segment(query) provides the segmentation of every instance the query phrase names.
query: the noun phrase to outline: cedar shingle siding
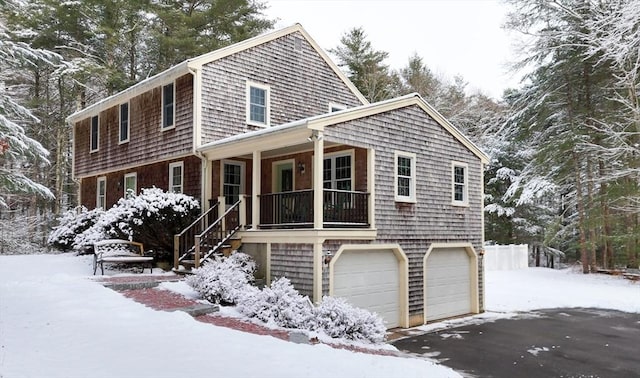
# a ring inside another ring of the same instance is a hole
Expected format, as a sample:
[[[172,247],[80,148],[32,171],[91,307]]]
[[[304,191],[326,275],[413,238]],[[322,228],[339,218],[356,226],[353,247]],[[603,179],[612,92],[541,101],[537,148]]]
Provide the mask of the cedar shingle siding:
[[[183,158],[140,166],[135,168],[113,172],[103,175],[83,178],[81,182],[81,204],[90,209],[94,208],[96,204],[96,192],[97,178],[105,176],[107,185],[105,202],[107,208],[113,206],[119,199],[124,197],[124,191],[123,187],[124,179],[124,175],[135,172],[138,192],[143,188],[149,188],[154,186],[168,191],[168,168],[170,163],[183,161],[183,193],[198,198],[200,197],[201,183],[200,177],[201,173],[201,160],[194,156],[188,156]]]
[[[481,161],[447,131],[416,106],[412,106],[325,128],[325,141],[333,141],[361,147],[373,147],[375,151],[375,191],[377,243],[398,243],[409,257],[409,315],[422,314],[423,294],[423,258],[432,242],[471,242],[478,253],[482,247],[482,222]],[[417,200],[415,204],[394,202],[394,151],[416,152],[417,183],[416,188]],[[468,163],[469,207],[452,206],[452,182],[451,161]]]
[[[100,172],[168,158],[191,152],[193,143],[192,119],[193,103],[193,79],[191,75],[186,75],[176,80],[175,128],[160,132],[161,118],[161,87],[157,87],[152,90],[131,99],[129,126],[130,139],[128,143],[119,144],[119,106],[114,106],[100,113],[99,121],[100,127],[99,150],[93,153],[89,152],[90,117],[76,124],[74,140],[75,170],[76,177],[86,177]]]
[[[351,107],[362,104],[337,75],[299,33],[296,32],[218,60],[203,66],[202,92],[203,100],[202,108],[203,126],[202,138],[205,143],[242,133],[259,129],[259,126],[248,126],[246,120],[246,90],[247,80],[253,82],[270,86],[270,110],[272,126],[328,112],[330,102],[340,103]],[[301,39],[302,51],[295,49],[295,39]]]

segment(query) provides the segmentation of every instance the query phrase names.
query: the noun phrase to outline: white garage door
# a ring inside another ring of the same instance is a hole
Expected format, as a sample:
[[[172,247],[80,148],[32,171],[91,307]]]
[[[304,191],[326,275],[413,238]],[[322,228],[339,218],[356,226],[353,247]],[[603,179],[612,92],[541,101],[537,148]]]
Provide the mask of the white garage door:
[[[439,248],[433,250],[427,258],[426,263],[426,320],[430,321],[460,315],[471,313],[471,260],[464,248]]]
[[[345,298],[348,302],[357,307],[366,309],[380,315],[384,320],[387,328],[399,327],[400,323],[400,297],[399,292],[400,284],[399,263],[392,250],[345,250],[334,263],[333,270],[333,296]]]

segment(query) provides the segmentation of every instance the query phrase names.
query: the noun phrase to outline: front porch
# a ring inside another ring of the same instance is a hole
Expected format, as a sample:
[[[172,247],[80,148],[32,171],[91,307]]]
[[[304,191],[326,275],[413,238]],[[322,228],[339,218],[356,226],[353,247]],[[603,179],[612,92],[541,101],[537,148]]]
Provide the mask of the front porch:
[[[258,141],[248,137],[226,143],[218,142],[203,151],[206,157],[204,193],[209,194],[206,204],[210,207],[217,203],[220,214],[240,201],[238,220],[242,231],[275,230],[320,230],[375,229],[374,204],[374,150],[325,140],[322,131],[295,128],[283,131],[267,133]]]

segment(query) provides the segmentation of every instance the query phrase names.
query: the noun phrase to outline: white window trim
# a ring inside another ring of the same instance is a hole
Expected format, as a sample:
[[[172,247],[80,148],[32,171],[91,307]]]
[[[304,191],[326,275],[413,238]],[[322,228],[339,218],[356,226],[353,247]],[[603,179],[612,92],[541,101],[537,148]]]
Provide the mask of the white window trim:
[[[134,194],[137,194],[137,173],[135,172],[131,173],[129,173],[124,175],[123,182],[123,187],[124,195],[126,198],[127,192],[127,188],[126,186],[127,178],[133,177],[135,180],[135,187],[133,188]]]
[[[225,164],[229,164],[238,165],[241,167],[240,174],[240,187],[239,191],[240,195],[245,194],[245,184],[246,168],[246,164],[244,161],[230,160],[222,160],[220,167],[220,196],[224,196],[224,168]]]
[[[250,81],[246,81],[246,121],[248,125],[263,127],[270,127],[270,94],[271,90],[269,85],[262,84]],[[264,123],[254,121],[250,119],[250,91],[251,87],[259,88],[265,91],[266,100],[265,98],[266,117],[266,122]]]
[[[417,155],[414,153],[405,152],[401,151],[394,151],[394,171],[393,175],[394,181],[394,199],[396,202],[415,203],[417,202],[416,191],[416,183],[417,179],[416,174],[416,161]],[[402,196],[398,194],[398,158],[401,157],[408,158],[411,160],[411,164],[410,189],[410,196]]]
[[[91,117],[89,123],[90,121],[90,127],[89,125],[90,130],[89,141],[90,153],[93,153],[99,151],[100,139],[100,115],[96,115]],[[93,118],[97,118],[97,136],[96,141],[97,141],[95,150],[92,148],[93,132]]]
[[[180,192],[176,192],[174,193],[184,193],[184,164],[181,160],[180,162],[176,162],[172,163],[169,164],[169,174],[168,191],[170,192],[174,192],[172,189],[173,189],[173,169],[176,167],[180,167],[181,171],[180,184]]]
[[[458,162],[456,161],[452,161],[451,166],[451,174],[452,206],[459,206],[468,207],[469,205],[468,191],[469,185],[468,173],[469,171],[467,163]],[[455,199],[455,168],[457,167],[464,168],[464,190],[463,194],[464,198],[462,202]]]
[[[131,109],[130,102],[128,101],[124,103],[123,103],[118,106],[118,126],[119,140],[119,144],[123,144],[128,143],[130,139],[131,129]],[[122,112],[121,111],[121,107],[125,104],[127,104],[127,137],[126,139],[122,139],[122,133],[121,116]]]
[[[331,113],[347,109],[347,106],[343,104],[333,102],[329,102],[328,106],[328,110],[330,114]],[[335,111],[332,109],[336,109]]]
[[[331,158],[335,158],[345,156],[351,156],[351,171],[350,175],[351,179],[351,191],[356,191],[355,188],[355,149],[349,149],[347,150],[342,150],[334,152],[324,154],[323,159]],[[335,165],[332,165],[332,169],[335,173]],[[336,180],[332,177],[332,183]],[[324,169],[324,166],[321,168]],[[313,154],[312,157],[313,160]],[[324,185],[324,179],[323,182]]]
[[[106,182],[106,176],[102,176],[97,178],[96,193],[96,208],[102,208],[106,210],[106,195],[107,191]],[[104,194],[102,195],[104,204],[100,204],[100,183],[103,182],[104,184]]]
[[[169,83],[163,84],[161,87],[161,108],[160,127],[161,131],[165,131],[170,130],[175,128],[176,122],[176,82],[174,81]],[[173,105],[172,103],[173,110],[173,121],[170,126],[164,127],[165,106],[164,105],[164,88],[168,85],[173,84]]]

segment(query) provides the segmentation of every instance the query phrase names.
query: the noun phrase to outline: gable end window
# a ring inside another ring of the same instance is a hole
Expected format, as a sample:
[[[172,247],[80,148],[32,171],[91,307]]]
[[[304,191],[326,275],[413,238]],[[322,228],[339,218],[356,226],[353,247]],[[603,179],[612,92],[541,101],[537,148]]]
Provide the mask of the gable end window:
[[[464,163],[452,162],[452,204],[458,206],[468,206],[468,165]]]
[[[246,94],[247,100],[247,123],[251,125],[262,126],[270,126],[270,90],[269,86],[250,82],[247,82],[247,90]]]
[[[394,154],[394,182],[395,202],[403,202],[416,203],[416,154],[396,151]]]
[[[169,164],[169,186],[168,188],[169,192],[179,193],[183,193],[183,162],[177,162]]]
[[[173,82],[162,87],[162,130],[166,130],[175,126],[175,87]]]
[[[90,139],[90,152],[94,152],[98,151],[99,147],[99,116],[96,115],[91,118]]]
[[[119,143],[125,143],[129,141],[129,103],[124,103],[120,105],[119,114],[120,123],[119,132]]]

